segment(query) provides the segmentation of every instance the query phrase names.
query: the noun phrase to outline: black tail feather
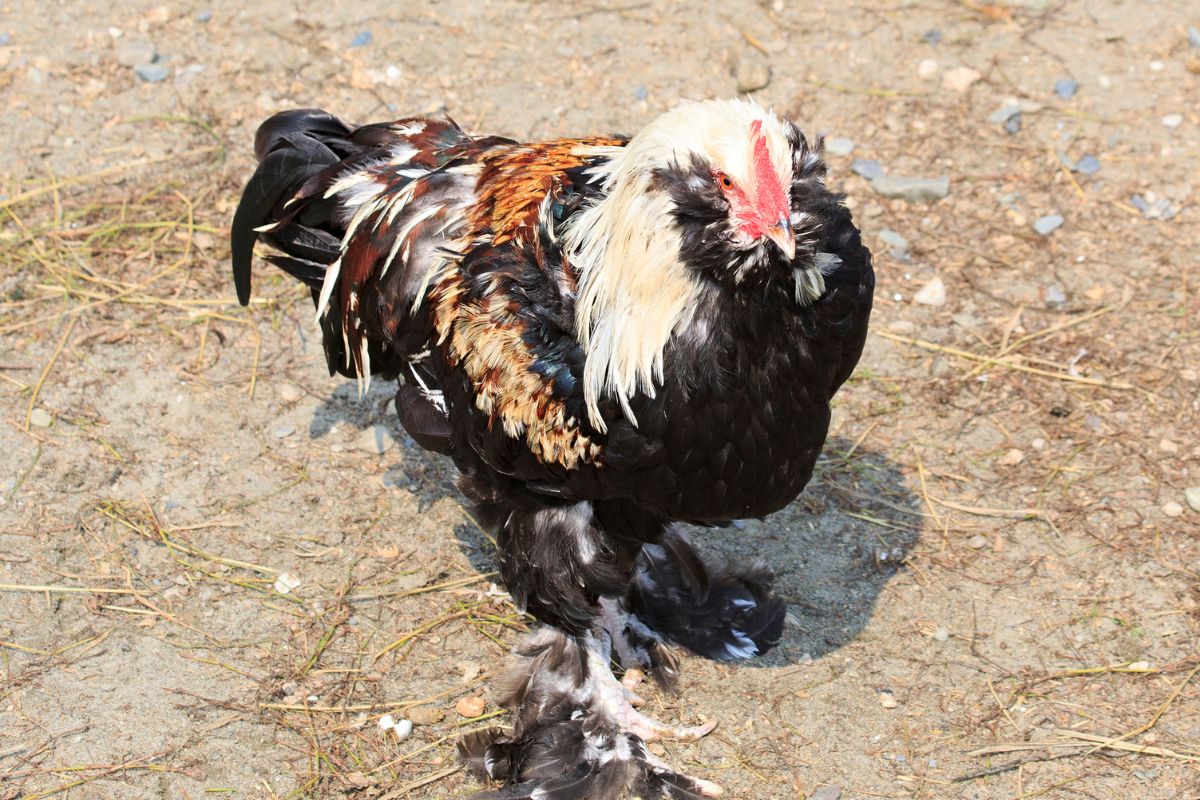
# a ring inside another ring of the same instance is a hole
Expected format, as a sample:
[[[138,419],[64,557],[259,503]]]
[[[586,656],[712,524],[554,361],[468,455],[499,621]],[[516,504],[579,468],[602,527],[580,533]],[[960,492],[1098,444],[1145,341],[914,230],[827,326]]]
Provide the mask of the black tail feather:
[[[627,609],[660,636],[697,654],[719,661],[740,660],[762,654],[778,644],[782,634],[786,605],[771,594],[772,573],[762,564],[739,570],[726,566],[720,569],[709,568],[679,531],[666,532],[660,545],[646,545],[638,562],[638,573],[626,599]]]

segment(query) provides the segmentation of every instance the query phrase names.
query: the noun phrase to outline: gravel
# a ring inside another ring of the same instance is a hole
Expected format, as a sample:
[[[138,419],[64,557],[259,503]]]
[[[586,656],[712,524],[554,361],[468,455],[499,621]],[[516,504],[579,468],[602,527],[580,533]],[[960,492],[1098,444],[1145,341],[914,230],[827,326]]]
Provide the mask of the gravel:
[[[945,198],[950,192],[950,182],[948,177],[928,178],[882,175],[872,179],[872,187],[880,194],[886,197],[914,202],[933,202]]]
[[[909,243],[907,239],[897,232],[886,228],[879,232],[879,239],[890,247],[898,251],[907,251],[909,247]]]
[[[1018,103],[1006,103],[988,116],[987,121],[994,124],[1002,124],[1021,113],[1021,109]]]
[[[212,11],[206,9],[200,11],[195,14],[195,21],[202,23],[208,23],[212,18]]]
[[[1090,176],[1095,174],[1100,171],[1101,165],[1099,159],[1093,155],[1085,155],[1078,160],[1070,169],[1086,176]]]
[[[1180,127],[1184,121],[1182,115],[1177,113],[1164,115],[1161,119],[1161,123],[1167,128],[1172,129]]]
[[[121,43],[116,49],[115,58],[120,65],[132,68],[152,63],[157,57],[157,52],[155,46],[147,40],[129,40]]]
[[[933,634],[933,640],[940,642],[944,642],[948,641],[950,634],[948,630],[943,627],[939,627]]]
[[[1019,111],[1016,115],[1012,116],[1006,120],[1003,127],[1007,134],[1013,135],[1017,133],[1021,130],[1023,123],[1023,118]]]
[[[354,48],[369,46],[373,40],[373,33],[369,30],[364,30],[357,33],[351,41],[349,47]]]
[[[1164,515],[1169,518],[1178,518],[1184,513],[1184,509],[1182,505],[1175,501],[1168,501],[1162,505],[1161,509]]]
[[[1200,48],[1200,30],[1195,27],[1189,26],[1187,30],[1187,36],[1189,44],[1192,48]]]
[[[979,81],[982,77],[981,73],[968,67],[963,66],[954,68],[945,72],[942,79],[942,88],[959,93],[966,93],[975,82]]]
[[[1056,81],[1054,87],[1055,94],[1062,100],[1069,100],[1076,94],[1079,88],[1079,83],[1073,79],[1065,78]]]
[[[918,66],[918,75],[922,78],[930,78],[937,74],[938,70],[938,61],[931,59],[923,59]]]
[[[46,428],[50,427],[53,421],[52,417],[45,409],[37,408],[32,411],[29,417],[29,422],[33,427]]]
[[[988,539],[982,535],[975,535],[969,539],[966,543],[969,548],[977,550],[982,549],[988,545]]]
[[[387,452],[395,446],[396,442],[389,429],[380,423],[366,428],[355,440],[355,448],[362,451],[381,455]]]
[[[1042,236],[1048,236],[1062,226],[1064,219],[1060,214],[1052,214],[1039,217],[1033,224],[1035,231]]]
[[[1186,488],[1184,494],[1187,505],[1194,511],[1200,512],[1200,486]]]
[[[851,170],[855,173],[869,180],[873,180],[885,176],[886,172],[878,160],[871,159],[855,158],[851,164]]]
[[[294,385],[285,383],[277,386],[277,393],[281,401],[288,403],[293,403],[300,399],[302,395],[301,390]]]
[[[1061,306],[1067,303],[1067,298],[1062,288],[1056,285],[1051,285],[1044,290],[1043,301],[1048,306]]]
[[[810,800],[840,800],[842,796],[842,789],[838,786],[826,786],[819,789],[811,795]]]

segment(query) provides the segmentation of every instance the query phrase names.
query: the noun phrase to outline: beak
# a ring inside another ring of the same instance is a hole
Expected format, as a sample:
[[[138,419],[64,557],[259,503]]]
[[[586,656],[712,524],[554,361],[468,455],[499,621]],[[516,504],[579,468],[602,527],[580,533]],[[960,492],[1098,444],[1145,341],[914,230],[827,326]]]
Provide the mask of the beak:
[[[777,223],[767,228],[766,236],[779,247],[789,260],[793,260],[795,256],[795,237],[789,218],[781,217]]]

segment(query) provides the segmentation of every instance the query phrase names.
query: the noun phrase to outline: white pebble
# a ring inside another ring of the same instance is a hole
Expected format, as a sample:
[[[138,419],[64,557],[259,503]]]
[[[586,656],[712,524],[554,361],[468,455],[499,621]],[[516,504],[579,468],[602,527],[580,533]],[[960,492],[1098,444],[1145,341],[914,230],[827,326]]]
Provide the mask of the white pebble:
[[[945,628],[938,628],[933,635],[934,639],[939,642],[944,642],[948,640],[950,635],[949,631]]]
[[[1172,114],[1164,115],[1161,119],[1162,124],[1168,128],[1172,129],[1180,127],[1184,120],[1182,114]]]
[[[923,59],[918,66],[918,75],[923,78],[932,78],[938,71],[938,61],[931,59]]]
[[[413,728],[413,723],[407,719],[402,719],[393,726],[393,730],[397,740],[403,740],[407,738],[411,735]]]
[[[300,399],[302,393],[300,389],[294,385],[285,383],[278,386],[277,391],[280,399],[286,403],[293,403]]]
[[[976,550],[981,549],[987,546],[988,542],[987,538],[981,535],[976,535],[967,541],[967,546]]]
[[[890,691],[884,691],[879,693],[878,698],[881,706],[886,709],[893,709],[898,706],[898,702]]]
[[[946,292],[944,283],[939,277],[935,277],[929,282],[913,296],[913,301],[919,304],[933,306],[940,306],[944,304],[946,300]]]
[[[1200,486],[1196,486],[1185,489],[1185,499],[1189,507],[1194,511],[1200,512]]]
[[[1164,503],[1161,510],[1166,517],[1171,518],[1176,518],[1182,516],[1184,509],[1182,505],[1174,501],[1169,501]]]
[[[384,714],[378,721],[378,726],[381,730],[386,731],[396,727],[396,723],[391,714]]]
[[[39,408],[33,410],[29,417],[29,422],[33,427],[46,428],[52,424],[53,420],[52,416],[43,409]]]
[[[277,593],[286,595],[298,588],[302,585],[301,580],[293,574],[287,572],[283,572],[277,577],[273,587]]]

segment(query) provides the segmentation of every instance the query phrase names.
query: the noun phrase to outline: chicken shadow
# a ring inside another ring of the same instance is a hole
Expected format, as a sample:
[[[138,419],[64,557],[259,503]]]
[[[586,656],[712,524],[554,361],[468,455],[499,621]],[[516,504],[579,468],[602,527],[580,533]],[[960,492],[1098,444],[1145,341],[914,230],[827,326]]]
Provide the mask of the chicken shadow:
[[[762,561],[776,574],[774,590],[788,605],[788,618],[780,645],[765,656],[744,662],[749,667],[772,667],[819,658],[853,641],[868,623],[888,580],[900,569],[918,538],[921,518],[916,508],[918,501],[897,464],[882,454],[840,437],[831,437],[826,443],[812,480],[800,497],[784,509],[762,520],[743,520],[721,528],[687,527],[691,540],[710,563],[746,566]],[[389,405],[395,390],[394,383],[376,382],[361,399],[354,383],[340,386],[315,410],[309,432],[314,439],[327,435],[336,424],[350,424],[361,430],[381,424],[393,435],[397,446],[383,456],[388,465],[382,479],[386,487],[414,494],[422,511],[444,497],[457,495],[456,471],[449,459],[424,451],[404,432]],[[452,531],[463,555],[478,572],[491,572],[498,568],[493,545],[476,525],[463,522]]]

